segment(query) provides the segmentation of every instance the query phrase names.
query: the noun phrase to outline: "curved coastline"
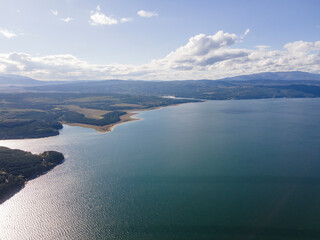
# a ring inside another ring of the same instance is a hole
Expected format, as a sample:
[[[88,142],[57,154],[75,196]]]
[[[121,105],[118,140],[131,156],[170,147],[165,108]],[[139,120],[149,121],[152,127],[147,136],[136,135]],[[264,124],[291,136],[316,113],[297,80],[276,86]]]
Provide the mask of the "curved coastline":
[[[168,107],[177,106],[181,104],[175,104],[173,105],[165,106],[152,108],[148,109],[138,109],[126,110],[124,115],[120,116],[120,121],[110,124],[104,126],[100,126],[88,124],[76,123],[61,122],[62,124],[70,126],[77,126],[86,128],[90,128],[95,130],[101,133],[104,133],[112,131],[115,127],[119,125],[127,122],[141,120],[141,118],[132,116],[138,115],[140,112],[156,110],[166,107]]]
[[[11,149],[4,147],[0,146],[0,156],[3,151],[16,152],[15,159],[20,157],[17,155],[26,154],[35,158],[43,157],[46,154],[53,155],[57,156],[55,158],[50,156],[49,155],[49,160],[42,159],[45,163],[41,162],[42,168],[34,171],[34,172],[27,176],[20,174],[13,174],[6,170],[3,165],[5,165],[0,160],[0,180],[2,177],[2,182],[0,181],[0,205],[20,191],[25,185],[28,181],[36,178],[46,173],[51,170],[56,166],[63,163],[64,159],[63,154],[58,152],[52,151],[47,151],[38,155],[16,149]],[[110,132],[117,126],[123,123],[127,122],[140,120],[142,118],[132,117],[144,111],[156,110],[165,107],[181,105],[179,104],[174,104],[172,105],[164,106],[145,109],[137,109],[125,110],[126,113],[120,117],[120,121],[107,125],[103,126],[99,126],[87,124],[78,123],[60,122],[63,124],[70,126],[78,126],[86,128],[90,128],[102,133]],[[33,139],[35,138],[22,137],[18,139]],[[51,137],[52,135],[47,136],[39,137],[37,138],[42,138]],[[56,135],[60,135],[59,130]],[[9,184],[9,178],[10,177],[11,181]]]
[[[95,130],[101,133],[109,132],[111,131],[117,126],[121,124],[126,122],[140,120],[140,118],[135,118],[132,116],[139,114],[136,112],[127,112],[126,114],[121,116],[119,122],[114,123],[103,126],[91,125],[91,124],[73,123],[63,122],[61,123],[70,126],[77,126],[86,128],[90,128]]]

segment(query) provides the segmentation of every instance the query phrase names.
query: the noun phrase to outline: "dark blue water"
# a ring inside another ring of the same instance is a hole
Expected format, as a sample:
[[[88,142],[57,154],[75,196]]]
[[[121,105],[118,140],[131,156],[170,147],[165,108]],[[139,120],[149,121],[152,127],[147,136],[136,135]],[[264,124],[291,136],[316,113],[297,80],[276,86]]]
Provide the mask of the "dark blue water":
[[[0,141],[0,145],[32,151],[36,153],[51,149],[63,152],[67,161],[47,174],[29,182],[24,189],[0,206],[0,239],[320,239],[320,99],[271,99],[266,100],[216,101],[186,104],[143,113],[139,115],[143,120],[123,124],[115,128],[111,133],[100,134],[90,129],[65,126],[59,136],[42,139],[30,140]]]

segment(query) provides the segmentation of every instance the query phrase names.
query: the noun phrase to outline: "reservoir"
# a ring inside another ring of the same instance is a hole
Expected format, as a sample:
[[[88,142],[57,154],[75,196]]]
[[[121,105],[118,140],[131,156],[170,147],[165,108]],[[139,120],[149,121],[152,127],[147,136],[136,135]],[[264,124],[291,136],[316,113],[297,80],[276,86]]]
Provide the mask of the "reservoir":
[[[59,136],[40,139],[10,140],[1,140],[0,145],[38,153],[49,150],[61,151],[66,157],[65,162],[46,174],[31,181],[19,192],[0,206],[0,239],[134,239],[295,239],[320,239],[320,99],[268,99],[264,100],[244,100],[212,101],[200,103],[191,103],[144,112],[137,115],[141,120],[121,124],[110,133],[100,133],[88,128],[64,126]]]

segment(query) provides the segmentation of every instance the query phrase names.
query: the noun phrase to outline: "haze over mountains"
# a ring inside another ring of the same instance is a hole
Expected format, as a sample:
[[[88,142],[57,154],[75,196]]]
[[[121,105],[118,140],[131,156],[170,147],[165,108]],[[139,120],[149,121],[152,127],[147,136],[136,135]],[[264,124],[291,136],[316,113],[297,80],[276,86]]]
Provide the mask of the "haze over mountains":
[[[27,77],[18,75],[6,74],[0,74],[0,85],[13,86],[29,86],[44,85],[60,83],[65,83],[61,81],[43,81],[37,80]]]
[[[214,80],[212,81],[237,81],[258,80],[280,80],[297,81],[299,80],[320,81],[320,74],[316,74],[312,73],[297,71],[293,71],[291,72],[266,72],[254,74],[247,75],[243,75],[232,77],[225,78]],[[18,75],[4,74],[0,74],[0,85],[15,86],[17,85],[22,86],[26,86],[47,85],[56,84],[75,83],[88,82],[83,80],[81,81],[45,81],[37,80],[27,77]],[[89,82],[95,82],[110,81],[108,80],[101,80],[97,81],[93,80]],[[185,80],[188,81],[194,81],[192,80]],[[204,80],[210,80],[209,78]],[[200,79],[196,81],[201,81]]]
[[[320,81],[320,74],[315,74],[306,72],[298,71],[292,71],[288,72],[266,72],[255,74],[246,75],[242,75],[215,80],[211,81],[242,81],[253,80],[257,81],[268,80],[276,80],[299,81],[303,80],[314,81]],[[64,84],[72,84],[85,83],[89,82],[90,83],[110,81],[118,81],[113,79],[111,80],[92,80],[84,81],[86,80],[78,81],[46,81],[36,80],[28,77],[17,75],[4,74],[0,74],[0,85],[13,86],[34,86],[41,85]],[[205,79],[201,80],[184,80],[191,82],[197,81],[210,80],[211,79]],[[131,80],[134,82],[140,82],[135,80]],[[162,82],[161,80],[156,82]],[[175,82],[174,80],[169,82]],[[131,81],[130,79],[126,81]],[[183,80],[178,80],[183,82]]]
[[[42,81],[35,80],[31,78],[17,75],[3,74],[1,74],[0,77],[0,85],[36,85],[41,84]]]
[[[39,81],[29,78],[12,75],[7,75],[0,77],[1,81],[1,92],[12,92],[16,91],[23,92],[52,92],[69,93],[118,94],[164,96],[169,95],[184,98],[209,99],[213,100],[230,99],[253,99],[266,98],[297,97],[320,97],[320,74],[313,74],[306,72],[265,72],[257,74],[239,76],[217,80],[201,80],[169,81],[148,81],[126,80],[77,81],[63,81],[59,82],[55,81]]]
[[[298,71],[291,71],[289,72],[265,72],[256,74],[244,75],[220,79],[221,80],[320,80],[320,74],[315,74],[306,72]]]

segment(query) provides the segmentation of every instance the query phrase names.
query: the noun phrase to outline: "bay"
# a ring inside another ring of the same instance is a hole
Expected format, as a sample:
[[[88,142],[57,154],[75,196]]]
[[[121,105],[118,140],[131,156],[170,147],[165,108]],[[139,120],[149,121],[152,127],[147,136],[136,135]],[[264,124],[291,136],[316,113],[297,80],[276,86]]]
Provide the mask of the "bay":
[[[192,103],[139,113],[138,117],[143,119],[119,125],[112,132],[102,134],[87,128],[65,126],[58,136],[41,139],[11,140],[0,141],[0,145],[38,153],[48,150],[61,151],[66,157],[65,162],[46,174],[29,182],[22,190],[0,206],[0,239],[211,239],[215,236],[219,239],[296,239],[320,239],[320,99],[268,99],[266,100],[210,101],[202,103]]]

